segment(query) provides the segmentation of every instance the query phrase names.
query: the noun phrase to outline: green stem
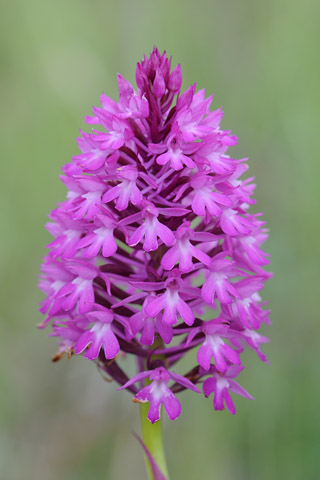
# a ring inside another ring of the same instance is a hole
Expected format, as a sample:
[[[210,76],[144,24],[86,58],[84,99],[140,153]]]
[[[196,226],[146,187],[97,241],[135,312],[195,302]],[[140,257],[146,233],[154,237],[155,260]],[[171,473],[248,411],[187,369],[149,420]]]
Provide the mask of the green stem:
[[[161,419],[153,424],[147,419],[147,415],[149,407],[149,403],[141,403],[140,406],[141,423],[142,435],[142,440],[154,459],[161,471],[165,476],[169,480],[165,454],[163,445],[162,432],[162,426]],[[155,480],[153,475],[150,463],[147,457],[145,455],[146,466],[148,474],[148,478],[151,480]]]

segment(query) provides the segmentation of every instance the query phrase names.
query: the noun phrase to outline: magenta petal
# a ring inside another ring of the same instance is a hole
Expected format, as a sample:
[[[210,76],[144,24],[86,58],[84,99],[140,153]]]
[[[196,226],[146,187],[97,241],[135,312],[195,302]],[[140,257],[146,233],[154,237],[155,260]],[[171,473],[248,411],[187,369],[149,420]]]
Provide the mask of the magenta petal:
[[[164,407],[168,416],[171,420],[175,420],[180,415],[181,411],[181,406],[179,401],[177,397],[170,391],[168,391],[167,395],[164,396],[163,401]]]
[[[157,233],[158,235],[164,243],[168,246],[173,245],[175,241],[175,237],[173,233],[169,228],[162,224],[163,223],[158,222],[157,227]]]
[[[133,184],[131,195],[131,200],[134,205],[140,205],[142,200],[142,195],[140,191],[135,184],[134,186]]]
[[[176,307],[167,303],[164,307],[164,311],[163,313],[162,320],[167,326],[171,326],[176,324],[177,322]]]
[[[114,187],[113,187],[104,194],[102,198],[102,202],[104,203],[108,203],[113,200],[117,198],[120,194],[120,188],[122,188],[118,185]]]
[[[242,364],[238,353],[229,346],[229,345],[226,344],[221,347],[221,351],[222,350],[224,356],[232,363],[238,365]]]
[[[117,250],[118,247],[116,242],[114,238],[112,233],[110,232],[105,238],[102,245],[102,255],[107,258],[113,256]]]
[[[147,252],[153,251],[157,250],[158,246],[157,236],[155,231],[150,229],[146,229],[145,234],[145,240],[143,246],[144,250]]]
[[[179,249],[177,245],[175,245],[167,251],[164,255],[161,260],[161,265],[167,270],[171,270],[175,264],[179,261]]]
[[[181,67],[179,63],[172,71],[169,78],[169,81],[168,85],[169,89],[173,91],[173,93],[178,93],[181,87],[182,82],[182,78]]]
[[[148,385],[144,387],[135,395],[135,399],[140,401],[141,402],[146,403],[144,402],[149,402],[151,395],[150,391],[151,389],[151,385]]]
[[[140,340],[141,344],[146,345],[152,345],[154,341],[154,332],[155,330],[154,319],[150,318],[148,318],[144,320],[144,325],[142,334]]]
[[[92,284],[90,284],[85,287],[81,293],[79,299],[79,303],[78,310],[80,314],[89,312],[91,309],[94,302],[94,293],[93,289]]]
[[[127,190],[122,189],[119,191],[119,195],[117,199],[116,204],[115,206],[118,211],[122,211],[126,209],[127,209],[129,203],[130,195],[129,191]]]
[[[97,358],[100,352],[101,346],[102,346],[101,339],[94,337],[93,336],[93,340],[88,349],[85,353],[84,356],[86,358],[93,360]]]
[[[165,324],[162,320],[157,317],[156,326],[157,326],[157,330],[165,344],[169,344],[171,342],[173,335],[173,330],[171,326]]]
[[[243,387],[233,380],[229,380],[230,386],[230,391],[234,392],[235,394],[240,395],[244,397],[252,400],[254,399]]]
[[[209,370],[211,362],[212,355],[212,351],[209,345],[205,343],[200,347],[200,348],[197,355],[197,360],[200,366],[204,368],[205,370]]]
[[[190,168],[194,168],[195,166],[195,162],[188,156],[181,154],[180,160],[188,167]]]
[[[215,286],[216,290],[217,296],[220,302],[224,304],[228,304],[232,303],[232,299],[229,294],[228,290],[228,283],[225,281],[224,281],[220,283],[217,282]]]
[[[161,154],[165,152],[166,150],[166,146],[163,144],[149,143],[148,146],[150,152],[154,154]]]
[[[136,313],[129,318],[130,330],[130,335],[135,336],[139,331],[144,323],[142,311]]]
[[[201,291],[202,298],[209,304],[214,302],[215,290],[214,281],[210,274],[207,280],[203,285]]]
[[[146,306],[145,309],[146,314],[151,317],[155,317],[165,306],[165,294],[153,298]]]
[[[69,294],[75,290],[73,283],[67,283],[57,292],[56,297],[56,298],[60,298],[64,297]]]
[[[209,256],[208,255],[197,248],[192,246],[191,249],[192,255],[205,265],[207,266],[210,264],[211,260]]]
[[[144,225],[141,225],[134,231],[130,238],[129,243],[130,246],[134,246],[138,244],[142,239],[144,234],[145,229]]]
[[[118,341],[110,326],[106,329],[106,330],[103,337],[103,346],[106,359],[111,359],[116,357],[120,350],[119,342]]]
[[[145,371],[139,373],[129,380],[122,386],[119,388],[117,389],[120,390],[127,388],[129,386],[146,378],[150,375],[150,371]]]
[[[148,420],[152,423],[154,423],[159,420],[160,420],[160,413],[161,403],[158,401],[150,399],[150,403],[149,410],[147,416]]]
[[[191,271],[194,267],[192,259],[192,247],[189,243],[189,246],[185,248],[180,248],[179,255],[179,269],[182,273],[186,273]]]
[[[92,240],[86,245],[90,245],[85,249],[83,253],[84,256],[88,258],[92,258],[96,256],[98,253],[101,247],[102,242],[100,238],[99,240],[99,237],[93,234],[90,240]]]
[[[226,372],[228,368],[228,364],[226,362],[221,349],[217,349],[217,350],[213,352],[214,361],[216,369],[220,372],[224,373]]]
[[[223,395],[226,406],[230,413],[234,415],[236,412],[236,410],[234,404],[230,395],[227,389],[225,391],[224,389]]]
[[[166,152],[166,153],[159,155],[156,160],[159,165],[164,165],[169,162],[171,161],[172,156],[170,152]],[[182,164],[181,167],[182,169]]]
[[[78,295],[76,289],[74,289],[72,293],[66,298],[65,299],[62,304],[62,308],[66,311],[68,311],[72,309],[76,304],[78,299]],[[51,311],[50,313],[52,313]]]
[[[82,353],[92,340],[92,334],[90,331],[86,331],[78,340],[75,347],[75,353],[78,354]]]
[[[69,263],[67,267],[69,271],[83,279],[91,280],[95,278],[97,275],[97,269],[92,264],[82,261],[76,261],[78,262]]]
[[[216,410],[224,410],[223,394],[223,390],[220,390],[215,386],[213,402],[214,408]]]
[[[197,215],[204,216],[206,212],[206,206],[201,196],[197,194],[195,194],[195,195],[192,202],[192,209]]]
[[[184,377],[174,372],[170,371],[169,374],[172,379],[176,382],[182,385],[186,388],[191,390],[197,393],[201,393],[200,391],[191,381]]]
[[[206,379],[203,384],[203,392],[206,397],[209,397],[211,393],[215,390],[216,382],[216,381],[214,378],[210,377]]]
[[[231,366],[230,366],[227,373],[228,379],[236,377],[242,372],[245,367],[243,366],[239,366],[233,365]],[[233,380],[232,381],[233,383]]]
[[[155,78],[153,84],[153,88],[155,96],[158,98],[162,97],[165,92],[166,87],[164,79],[162,73],[160,69],[157,69],[156,72]]]
[[[119,91],[120,97],[127,97],[133,94],[134,92],[134,90],[131,84],[119,74],[117,74],[117,78]]]
[[[177,303],[177,309],[183,320],[187,325],[191,326],[193,323],[195,318],[193,312],[187,303],[185,302],[179,297],[179,299]]]

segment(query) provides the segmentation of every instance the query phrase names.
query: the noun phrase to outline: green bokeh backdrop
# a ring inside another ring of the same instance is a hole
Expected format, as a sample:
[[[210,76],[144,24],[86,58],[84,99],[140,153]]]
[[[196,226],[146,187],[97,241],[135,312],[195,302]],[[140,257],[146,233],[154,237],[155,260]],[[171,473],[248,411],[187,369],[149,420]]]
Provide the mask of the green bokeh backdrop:
[[[241,382],[257,400],[253,402],[236,398],[237,416],[213,411],[212,401],[182,393],[183,413],[176,422],[165,422],[166,447],[172,479],[267,480],[273,479],[316,480],[320,477],[319,386],[318,266],[319,262],[319,170],[318,151],[320,98],[319,27],[320,3],[316,0],[212,0],[183,1],[111,0],[12,0],[3,2],[1,18],[1,166],[1,285],[0,416],[0,478],[4,480],[67,480],[145,478],[141,449],[129,432],[139,429],[137,408],[125,392],[115,392],[115,385],[105,383],[91,363],[81,358],[53,365],[49,359],[55,351],[55,341],[34,327],[42,319],[37,311],[42,295],[37,289],[37,275],[49,236],[43,228],[47,214],[66,193],[58,178],[61,166],[77,151],[75,138],[93,104],[98,104],[101,90],[116,98],[116,71],[133,82],[136,62],[155,45],[173,55],[173,64],[181,63],[185,87],[194,81],[209,94],[215,92],[214,107],[223,106],[225,113],[223,126],[239,136],[239,144],[233,151],[234,155],[250,157],[251,174],[256,176],[258,209],[264,211],[271,233],[266,249],[272,254],[271,270],[276,274],[264,290],[264,298],[270,300],[273,326],[262,330],[272,341],[264,347],[272,366],[263,365],[253,352],[246,354],[247,367],[241,376]]]

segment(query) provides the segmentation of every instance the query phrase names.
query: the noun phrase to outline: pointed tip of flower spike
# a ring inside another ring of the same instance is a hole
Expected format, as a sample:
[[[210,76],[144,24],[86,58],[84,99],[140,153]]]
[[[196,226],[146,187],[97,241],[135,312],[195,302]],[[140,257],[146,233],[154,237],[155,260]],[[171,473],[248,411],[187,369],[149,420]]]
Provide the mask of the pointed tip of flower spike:
[[[157,98],[161,98],[165,92],[166,86],[163,75],[160,69],[157,69],[156,72],[155,78],[153,84],[153,89],[154,93]]]
[[[169,78],[168,87],[174,94],[177,94],[180,90],[182,82],[182,78],[181,67],[179,63],[172,71]]]

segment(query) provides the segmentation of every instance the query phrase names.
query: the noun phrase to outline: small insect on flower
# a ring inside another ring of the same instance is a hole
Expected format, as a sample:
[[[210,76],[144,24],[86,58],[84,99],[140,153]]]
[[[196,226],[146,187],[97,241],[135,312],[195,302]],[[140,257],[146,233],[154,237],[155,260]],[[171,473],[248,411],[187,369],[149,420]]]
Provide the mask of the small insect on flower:
[[[223,114],[220,108],[211,110],[212,96],[206,98],[204,89],[197,91],[195,83],[181,93],[182,76],[180,64],[171,70],[171,59],[155,49],[136,66],[136,88],[118,74],[119,102],[101,94],[101,103],[85,121],[94,127],[90,133],[82,132],[77,140],[80,151],[63,169],[62,181],[67,186],[67,198],[51,212],[47,229],[53,237],[43,263],[40,285],[46,296],[40,311],[47,316],[39,327],[51,324],[51,335],[58,338],[59,351],[52,359],[57,362],[62,356],[82,355],[95,363],[105,374],[134,395],[134,403],[149,403],[148,420],[153,423],[159,420],[162,404],[170,420],[174,420],[180,415],[181,407],[177,394],[187,389],[207,397],[213,393],[214,410],[228,409],[233,415],[235,408],[230,393],[252,398],[234,379],[243,369],[241,355],[246,346],[256,351],[261,361],[268,361],[259,346],[268,340],[258,332],[262,324],[270,322],[259,293],[271,274],[264,272],[269,256],[260,248],[268,235],[260,215],[249,212],[255,186],[250,179],[241,178],[248,168],[244,159],[238,160],[228,156],[227,149],[237,143],[237,137],[219,127]],[[183,376],[175,371],[177,362],[193,349],[197,349],[197,365]],[[137,358],[138,373],[130,378],[124,371],[123,355]]]

